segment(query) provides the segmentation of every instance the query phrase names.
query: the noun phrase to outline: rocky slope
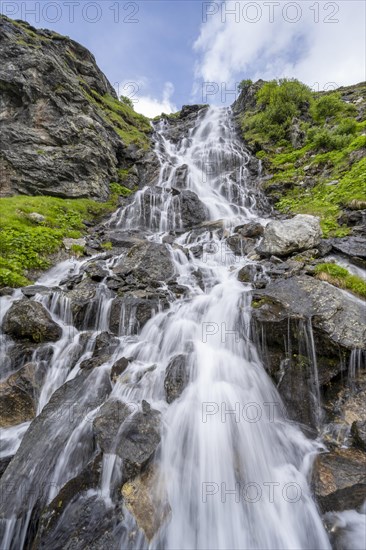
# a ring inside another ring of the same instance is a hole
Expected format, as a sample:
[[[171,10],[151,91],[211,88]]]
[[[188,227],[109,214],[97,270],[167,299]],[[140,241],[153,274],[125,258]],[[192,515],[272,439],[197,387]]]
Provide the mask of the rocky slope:
[[[84,47],[68,38],[47,30],[38,30],[23,22],[15,22],[1,15],[0,20],[0,55],[2,61],[0,71],[0,112],[2,139],[0,145],[0,171],[1,175],[0,196],[5,196],[15,193],[34,195],[40,194],[71,198],[90,197],[106,201],[110,192],[110,183],[124,179],[126,172],[141,156],[137,150],[149,148],[150,121],[118,101],[115,91],[98,67],[92,54]]]
[[[132,188],[150,186],[130,211],[134,195],[124,197],[125,217],[114,217],[91,229],[85,240],[83,263],[73,271],[64,268],[65,276],[53,283],[24,287],[11,297],[13,288],[4,289],[0,348],[4,353],[0,386],[0,427],[6,429],[30,423],[18,451],[9,450],[0,457],[1,489],[7,497],[0,502],[0,515],[15,508],[20,516],[32,505],[31,527],[27,532],[27,548],[112,548],[120,545],[122,517],[134,517],[127,539],[131,547],[139,545],[137,525],[151,541],[170,511],[165,494],[156,494],[157,465],[154,459],[159,456],[162,430],[160,412],[143,399],[134,414],[114,396],[122,386],[132,393],[146,382],[150,392],[160,384],[159,400],[167,406],[179,399],[189,384],[192,350],[189,341],[183,351],[173,352],[156,383],[157,365],[151,361],[146,340],[130,355],[120,353],[121,335],[132,341],[154,315],[168,310],[177,298],[189,302],[191,290],[177,271],[173,255],[183,267],[191,260],[209,258],[219,242],[234,271],[238,260],[245,264],[237,273],[244,295],[251,289],[250,327],[239,326],[240,337],[253,340],[265,367],[280,392],[290,420],[298,423],[310,438],[320,437],[328,449],[319,456],[314,469],[313,491],[322,513],[360,507],[366,496],[365,328],[365,282],[354,273],[364,275],[366,242],[361,208],[352,210],[347,236],[325,238],[316,210],[286,220],[284,213],[272,212],[262,191],[273,201],[270,169],[284,150],[265,143],[258,158],[251,156],[248,163],[248,204],[256,204],[261,216],[274,218],[266,225],[264,217],[228,230],[222,220],[209,220],[207,207],[187,185],[188,165],[178,166],[174,189],[157,188],[158,160],[147,148],[148,124],[121,105],[89,52],[69,39],[2,18],[0,48],[6,61],[0,72],[5,140],[0,147],[5,177],[3,193],[49,194],[70,197],[94,196],[105,200],[113,180]],[[185,106],[177,116],[165,117],[165,136],[177,144],[207,111],[207,106]],[[108,507],[98,495],[111,452],[116,455],[121,466],[113,497],[116,507]],[[234,108],[238,117],[257,107],[256,94],[262,82],[244,90]],[[150,240],[151,234],[160,227],[162,204],[167,204],[168,223],[178,215],[182,226],[167,231],[161,243]],[[202,291],[211,285],[205,264],[190,275]],[[66,466],[50,491],[48,473],[62,456]],[[41,392],[46,382],[64,374],[64,384],[58,379],[46,396]],[[98,408],[97,412],[78,433],[85,412]],[[343,550],[330,519],[334,548]],[[169,329],[168,322],[157,326],[155,338]],[[76,432],[80,435],[79,446],[66,446]],[[286,146],[286,156],[298,150],[295,142]],[[10,55],[15,55],[20,71],[11,68]],[[185,231],[189,236],[183,245],[178,239]],[[134,214],[133,229],[126,224]],[[73,369],[78,375],[66,381]],[[63,166],[55,171],[58,160]]]

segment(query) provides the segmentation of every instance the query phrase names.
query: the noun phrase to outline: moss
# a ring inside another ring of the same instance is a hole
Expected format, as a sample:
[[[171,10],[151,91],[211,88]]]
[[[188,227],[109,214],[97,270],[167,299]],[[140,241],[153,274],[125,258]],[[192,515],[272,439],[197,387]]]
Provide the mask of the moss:
[[[149,137],[148,136],[151,132],[152,128],[148,119],[142,115],[137,113],[130,107],[126,104],[114,98],[110,94],[101,95],[94,90],[88,88],[86,82],[80,81],[84,95],[99,111],[104,120],[110,123],[113,127],[115,131],[126,145],[134,144],[143,149],[148,149],[150,145]]]
[[[334,263],[323,263],[317,265],[315,269],[315,276],[319,279],[327,282],[335,286],[349,291],[360,297],[366,298],[366,281],[355,275],[350,274],[348,270]]]
[[[112,242],[108,241],[102,244],[102,248],[106,250],[111,250],[113,247]]]
[[[0,286],[6,286],[17,287],[29,284],[28,271],[36,269],[47,269],[50,265],[49,256],[61,248],[64,237],[79,238],[86,233],[86,227],[83,221],[97,222],[106,214],[113,211],[117,205],[119,190],[112,186],[110,200],[104,204],[88,199],[63,199],[45,196],[32,197],[24,196],[16,196],[4,198],[0,198],[0,207],[2,214],[0,218]],[[33,212],[37,212],[46,218],[41,224],[36,224],[27,216]]]
[[[84,255],[85,253],[85,247],[81,245],[73,244],[71,247],[71,251],[75,256],[79,257]]]
[[[311,189],[302,189],[296,188],[288,192],[276,205],[280,211],[297,213],[318,215],[320,217],[322,229],[325,236],[344,236],[349,233],[349,228],[339,226],[338,221],[341,211],[341,207],[347,206],[351,201],[360,201],[362,204],[366,199],[366,191],[365,187],[366,175],[366,158],[362,158],[340,177],[337,184],[331,185],[326,185],[331,181],[321,181]],[[339,174],[335,171],[332,179]]]
[[[134,193],[134,191],[124,186],[114,182],[113,181],[110,185],[111,193],[118,196],[123,196],[125,197],[129,196]]]

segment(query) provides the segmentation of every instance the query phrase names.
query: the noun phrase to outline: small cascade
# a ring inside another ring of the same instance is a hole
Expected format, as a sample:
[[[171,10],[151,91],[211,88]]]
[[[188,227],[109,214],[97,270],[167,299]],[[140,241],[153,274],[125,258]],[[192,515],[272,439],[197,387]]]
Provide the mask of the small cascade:
[[[41,303],[63,331],[59,341],[38,346],[31,359],[44,374],[37,403],[37,419],[5,430],[0,447],[0,458],[16,454],[2,478],[0,489],[8,491],[0,504],[0,548],[6,550],[22,550],[30,547],[36,535],[30,527],[42,511],[60,500],[62,511],[53,532],[44,534],[45,523],[36,524],[45,547],[65,548],[77,525],[85,547],[94,547],[94,532],[98,525],[106,538],[95,541],[101,547],[122,549],[189,549],[326,550],[331,547],[308,483],[313,460],[323,445],[306,437],[296,424],[289,422],[280,395],[268,375],[251,336],[251,286],[238,282],[238,270],[254,260],[227,246],[228,229],[255,219],[265,223],[258,210],[257,191],[248,169],[250,155],[237,138],[230,109],[203,109],[186,136],[179,140],[170,139],[168,121],[163,120],[155,125],[156,153],[161,164],[157,184],[137,192],[132,202],[112,216],[108,226],[122,230],[139,230],[142,237],[134,249],[99,259],[101,268],[93,280],[92,290],[87,286],[95,258],[80,262],[59,264],[38,282],[50,288],[29,298]],[[158,504],[148,510],[152,518],[158,509],[160,522],[146,525],[148,519],[132,509],[139,470],[130,455],[148,433],[150,448],[156,450],[153,462],[146,466],[151,454],[140,458],[145,480]],[[304,354],[311,365],[314,411],[317,426],[321,421],[321,404],[314,338],[310,321],[302,323]],[[112,345],[97,364],[89,367],[98,341],[106,331],[113,332]],[[166,261],[165,273],[156,280],[151,274],[156,267],[143,255],[153,248],[157,262]],[[81,489],[64,509],[60,493],[82,479]],[[80,312],[74,285],[79,285],[89,304]],[[12,297],[2,297],[5,309],[22,296],[17,290]],[[169,387],[169,373],[179,381],[179,390]],[[6,351],[12,344],[6,336],[0,343]],[[137,252],[136,264],[130,264],[132,252]],[[6,362],[1,376],[7,376],[9,366]],[[354,372],[360,359],[354,354]],[[33,445],[31,456],[26,451]]]

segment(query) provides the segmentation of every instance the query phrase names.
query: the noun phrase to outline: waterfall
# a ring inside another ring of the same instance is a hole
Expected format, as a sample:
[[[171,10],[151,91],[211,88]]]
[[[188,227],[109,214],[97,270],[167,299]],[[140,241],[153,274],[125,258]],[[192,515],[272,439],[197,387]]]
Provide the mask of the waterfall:
[[[147,186],[137,192],[132,202],[111,216],[110,227],[141,231],[151,243],[165,244],[174,266],[177,283],[188,290],[183,297],[171,298],[168,308],[157,306],[151,319],[140,330],[135,309],[123,306],[119,323],[118,345],[108,359],[88,375],[79,365],[91,356],[97,335],[109,328],[113,294],[105,279],[98,283],[96,295],[81,329],[75,327],[67,298],[56,287],[70,275],[68,265],[58,266],[40,280],[41,284],[55,288],[48,296],[36,295],[33,299],[40,301],[63,328],[62,338],[55,344],[42,346],[31,360],[39,365],[53,348],[39,400],[38,413],[48,410],[50,398],[64,389],[66,401],[73,400],[74,417],[51,410],[50,416],[58,414],[57,424],[50,422],[30,459],[30,465],[18,473],[23,476],[29,473],[27,497],[20,489],[7,492],[0,509],[0,549],[21,550],[26,547],[32,514],[52,500],[66,483],[82,471],[92,451],[92,422],[103,404],[115,400],[129,405],[129,419],[142,410],[145,402],[161,413],[161,444],[154,460],[154,490],[165,497],[168,511],[154,537],[145,537],[125,507],[117,526],[120,548],[181,549],[255,549],[260,550],[329,549],[330,544],[311,493],[308,480],[313,460],[321,445],[316,441],[307,439],[298,427],[287,419],[282,400],[265,370],[250,336],[251,286],[240,283],[236,276],[240,268],[256,261],[245,255],[234,254],[224,239],[235,226],[255,220],[266,223],[258,209],[258,193],[248,168],[251,156],[237,137],[229,109],[210,108],[202,112],[184,137],[176,141],[169,137],[169,122],[163,120],[155,125],[156,151],[160,164],[159,178],[155,186]],[[103,456],[101,481],[98,491],[80,494],[79,503],[88,498],[110,510],[115,506],[121,460],[113,450]],[[180,396],[168,405],[164,391],[164,377],[168,365],[176,356],[183,357],[186,385]],[[104,393],[104,382],[114,362],[123,357],[130,358],[127,369],[116,381],[109,396]],[[5,450],[13,452],[27,432],[28,424],[4,430]],[[193,200],[207,220],[192,228],[186,220]],[[315,351],[311,328],[307,327],[307,346],[312,354],[316,393],[318,389]],[[126,257],[120,253],[119,257],[103,260],[107,272]],[[73,273],[80,273],[89,260],[77,263]],[[41,495],[40,486],[47,481],[48,490]],[[59,540],[54,539],[51,547],[61,548]],[[80,386],[75,386],[78,377],[83,377]],[[131,544],[132,531],[138,533]],[[315,394],[316,407],[321,398]],[[70,370],[70,357],[75,357]],[[7,308],[12,300],[6,297]]]

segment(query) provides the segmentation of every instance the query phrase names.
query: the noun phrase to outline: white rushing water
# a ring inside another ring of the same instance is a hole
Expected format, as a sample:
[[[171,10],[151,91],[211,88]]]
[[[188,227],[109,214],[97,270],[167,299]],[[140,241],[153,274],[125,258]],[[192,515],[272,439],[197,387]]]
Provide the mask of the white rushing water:
[[[243,265],[254,262],[245,256],[234,256],[223,240],[227,228],[261,218],[256,209],[256,195],[249,182],[247,164],[250,158],[236,137],[229,110],[210,108],[186,137],[177,143],[169,140],[164,120],[157,128],[157,152],[161,165],[157,194],[152,194],[150,188],[144,188],[130,205],[113,216],[111,222],[124,229],[145,228],[152,240],[161,243],[169,230],[182,230],[168,246],[175,267],[179,283],[189,288],[188,297],[173,300],[169,309],[157,313],[136,336],[135,319],[121,320],[120,345],[106,363],[94,371],[80,394],[80,403],[92,402],[91,396],[115,361],[122,356],[133,358],[123,376],[114,386],[110,397],[140,407],[143,399],[162,412],[162,440],[156,463],[156,485],[163,488],[170,511],[156,536],[149,541],[140,535],[135,541],[134,548],[168,549],[192,549],[323,550],[331,547],[310,490],[308,481],[313,460],[322,445],[306,438],[297,426],[287,420],[281,398],[269,377],[250,338],[250,285],[245,286],[237,280],[237,272]],[[41,301],[63,328],[62,339],[53,345],[53,352],[39,399],[38,412],[43,409],[56,389],[79,374],[81,361],[91,356],[97,334],[109,327],[112,294],[103,281],[98,286],[99,306],[92,330],[80,331],[75,328],[67,299],[59,293],[50,296],[36,295],[34,299]],[[32,462],[34,485],[47,478],[52,483],[47,502],[51,500],[62,486],[83,469],[86,442],[91,439],[91,420],[99,410],[96,406],[83,415],[65,439],[60,439],[64,429],[61,418],[57,432],[44,435],[50,440],[44,456],[47,471]],[[169,190],[178,187],[182,164],[186,173],[185,188],[195,192],[207,208],[209,221],[222,220],[220,224],[196,231],[183,231],[180,197]],[[25,520],[18,520],[23,505],[14,498],[6,519],[1,549],[24,547],[33,500],[26,503]],[[184,354],[189,383],[181,396],[168,406],[165,400],[164,377],[168,363],[178,354]],[[97,496],[109,507],[113,506],[113,484],[117,482],[121,460],[111,454],[104,456],[101,486]],[[70,267],[61,264],[40,280],[43,285],[57,286]],[[15,450],[28,426],[24,424],[7,432],[5,449]],[[308,345],[316,375],[316,359],[310,326]],[[120,538],[120,549],[129,548],[128,533]],[[127,531],[135,524],[126,511],[124,522]],[[192,253],[196,245],[203,245],[203,255],[198,258]],[[69,357],[78,355],[78,359],[73,370],[68,369]],[[105,261],[108,270],[116,259]],[[315,395],[316,408],[320,397]],[[35,355],[33,361],[43,361]]]

